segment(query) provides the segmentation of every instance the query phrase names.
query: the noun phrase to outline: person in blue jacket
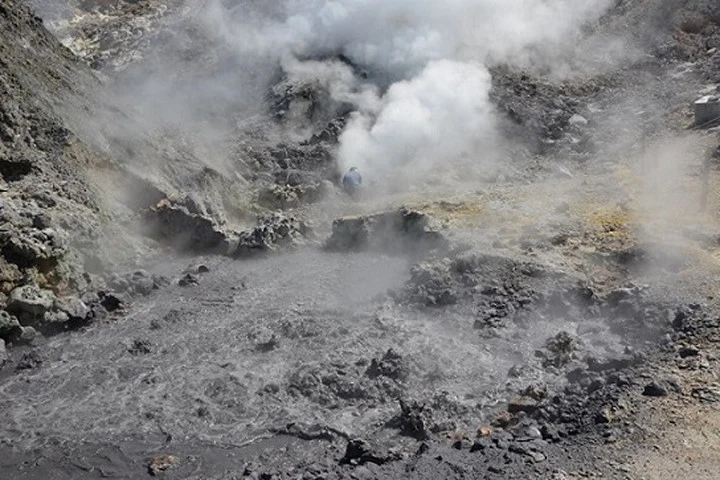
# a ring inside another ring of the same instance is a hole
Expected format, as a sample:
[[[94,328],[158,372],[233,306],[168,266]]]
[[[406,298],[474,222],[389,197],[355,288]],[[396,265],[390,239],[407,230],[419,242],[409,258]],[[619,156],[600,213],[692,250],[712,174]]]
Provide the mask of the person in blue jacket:
[[[362,178],[359,172],[356,167],[351,167],[347,173],[343,176],[342,181],[343,188],[345,192],[354,198],[359,190],[362,183]]]

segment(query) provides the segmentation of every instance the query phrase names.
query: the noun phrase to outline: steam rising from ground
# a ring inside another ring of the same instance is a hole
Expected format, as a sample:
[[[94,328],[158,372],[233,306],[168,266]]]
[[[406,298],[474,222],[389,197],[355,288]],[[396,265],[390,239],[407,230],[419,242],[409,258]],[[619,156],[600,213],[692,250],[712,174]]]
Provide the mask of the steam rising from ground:
[[[439,169],[469,180],[500,157],[503,140],[498,133],[490,99],[491,79],[488,68],[502,63],[566,74],[569,57],[578,58],[575,40],[581,39],[583,26],[601,16],[611,4],[611,0],[431,0],[420,2],[408,0],[210,0],[200,3],[187,1],[181,11],[184,29],[171,27],[172,34],[158,39],[160,53],[147,55],[146,61],[129,69],[110,95],[120,96],[122,106],[134,105],[145,131],[168,125],[179,130],[183,142],[192,139],[201,146],[194,149],[206,157],[205,163],[225,172],[232,149],[223,138],[232,136],[233,124],[259,114],[267,88],[280,68],[292,81],[321,83],[337,103],[350,106],[354,113],[340,140],[338,168],[359,167],[367,180],[393,181],[398,188],[437,177]]]
[[[440,164],[448,166],[481,150],[483,145],[491,144],[494,131],[492,108],[488,100],[491,83],[489,73],[480,65],[447,60],[431,61],[419,75],[411,79],[393,84],[382,99],[377,110],[361,113],[353,117],[340,140],[339,158],[344,166],[355,165],[364,171],[379,175],[397,168],[408,170],[404,176],[406,180],[414,181],[433,174],[433,169]]]
[[[550,67],[562,56],[579,36],[581,26],[603,14],[611,2],[607,0],[575,1],[569,0],[435,0],[420,2],[408,0],[289,0],[266,7],[275,13],[256,26],[240,20],[216,0],[206,11],[205,21],[227,41],[247,54],[262,52],[284,58],[288,72],[332,84],[330,91],[337,101],[353,103],[356,112],[342,136],[338,159],[341,170],[355,165],[372,178],[397,173],[414,182],[430,175],[437,167],[460,159],[470,166],[493,159],[497,144],[493,110],[489,98],[491,83],[487,67],[497,63]],[[345,56],[356,69],[331,61],[303,60],[334,57]]]

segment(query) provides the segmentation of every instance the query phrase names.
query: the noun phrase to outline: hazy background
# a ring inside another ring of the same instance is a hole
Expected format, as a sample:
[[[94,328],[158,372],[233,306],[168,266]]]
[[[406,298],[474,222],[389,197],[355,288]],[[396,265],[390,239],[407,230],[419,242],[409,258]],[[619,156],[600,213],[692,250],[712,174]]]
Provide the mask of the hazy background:
[[[517,66],[557,79],[610,67],[632,53],[621,38],[606,39],[592,33],[586,26],[601,17],[614,2],[607,0],[477,0],[425,1],[333,0],[295,1],[208,0],[197,2],[165,2],[171,7],[158,22],[161,27],[132,56],[133,61],[117,66],[100,95],[124,112],[99,113],[89,122],[103,140],[97,143],[126,157],[141,156],[146,172],[165,168],[169,158],[195,165],[205,165],[231,176],[252,170],[236,146],[261,124],[264,137],[296,140],[312,133],[302,122],[271,129],[267,121],[269,88],[278,81],[318,86],[332,98],[329,109],[350,106],[353,113],[342,135],[336,157],[340,172],[357,165],[369,183],[382,181],[399,191],[448,172],[467,181],[476,181],[486,170],[502,161],[503,146],[517,139],[502,138],[489,94],[492,84],[488,68],[499,65]],[[151,144],[168,144],[164,162],[150,161],[136,151],[141,139],[152,135]],[[68,28],[67,19],[54,21],[56,32]],[[46,10],[58,2],[41,2]],[[185,167],[177,164],[171,175]],[[160,170],[155,177],[168,177]]]

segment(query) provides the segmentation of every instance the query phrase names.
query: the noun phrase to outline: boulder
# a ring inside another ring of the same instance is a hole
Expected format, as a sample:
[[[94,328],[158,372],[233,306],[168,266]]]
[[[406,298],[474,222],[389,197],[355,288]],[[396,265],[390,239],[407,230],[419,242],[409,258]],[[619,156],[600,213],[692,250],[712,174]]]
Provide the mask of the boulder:
[[[0,338],[0,367],[2,367],[8,360],[8,356],[4,340]]]
[[[36,329],[30,326],[22,327],[22,331],[20,336],[20,340],[26,343],[30,343],[39,336],[39,334]]]
[[[112,312],[117,310],[123,307],[125,303],[124,297],[120,294],[112,292],[104,292],[101,296],[100,303],[105,309],[108,312]]]
[[[23,277],[18,267],[14,264],[8,263],[4,257],[0,257],[0,292],[6,294],[10,292],[18,281]]]
[[[41,367],[45,363],[46,359],[45,355],[38,350],[34,349],[23,354],[15,367],[16,371],[35,370]]]
[[[409,403],[399,398],[401,411],[400,415],[396,418],[396,423],[400,428],[403,435],[409,436],[418,440],[425,440],[430,438],[430,428],[432,424],[432,410],[424,404],[421,404],[415,401]]]
[[[47,326],[67,323],[70,319],[67,313],[59,311],[47,311],[43,316],[43,321],[46,327]]]
[[[578,114],[575,114],[570,117],[568,121],[569,125],[577,127],[583,127],[588,125],[588,120],[584,117]]]
[[[146,296],[150,294],[155,290],[169,283],[167,279],[161,276],[151,274],[143,269],[132,272],[122,274],[114,273],[107,278],[107,285],[114,291],[128,294],[130,296]]]
[[[543,367],[562,367],[568,365],[574,360],[578,359],[579,353],[582,346],[581,340],[565,331],[561,331],[556,335],[548,339],[545,345],[545,349],[536,351],[536,357],[541,358]]]
[[[218,227],[213,220],[206,216],[191,212],[185,205],[180,205],[165,199],[150,209],[146,217],[151,224],[155,235],[181,249],[195,251],[213,251],[221,247],[226,238],[224,234]]]
[[[370,365],[366,371],[366,375],[371,378],[375,378],[383,376],[389,378],[399,381],[405,381],[409,375],[409,369],[404,358],[392,349],[389,349],[380,359],[374,358],[371,361]]]
[[[66,297],[61,297],[55,300],[54,307],[56,311],[66,314],[69,319],[75,319],[80,320],[85,319],[90,312],[89,308],[83,301],[76,297],[72,296],[64,296]]]
[[[399,460],[401,456],[399,452],[391,450],[388,451],[375,449],[368,441],[360,438],[349,439],[344,456],[340,459],[340,463],[354,465],[353,472],[353,478],[372,478],[374,477],[370,470],[362,466],[369,463],[380,465]]]
[[[16,337],[20,335],[21,331],[21,326],[17,318],[11,315],[5,311],[0,311],[0,339],[9,340]]]
[[[194,274],[201,274],[210,272],[210,271],[209,267],[204,264],[193,264],[188,267],[185,272],[187,273]]]
[[[538,401],[531,398],[524,397],[520,397],[513,400],[508,403],[507,411],[512,414],[524,413],[528,413],[530,414],[535,412],[539,409],[540,405]]]
[[[371,454],[372,450],[371,446],[366,440],[362,439],[353,439],[348,442],[346,447],[345,456],[341,459],[341,463],[349,463],[354,460],[358,460],[362,458]]]
[[[199,281],[197,275],[191,273],[187,273],[178,281],[178,285],[183,287],[190,286],[198,285]]]
[[[55,300],[55,296],[52,291],[42,289],[33,285],[27,285],[16,288],[11,293],[8,302],[7,311],[22,314],[29,314],[35,316],[41,316],[46,312],[53,308]]]
[[[179,463],[180,458],[175,456],[166,454],[153,456],[149,461],[147,468],[149,475],[154,476],[158,476],[169,469],[175,466]]]
[[[645,386],[643,391],[643,395],[653,397],[662,397],[668,395],[668,391],[666,387],[659,382],[654,381],[649,383]]]
[[[254,228],[237,233],[235,238],[228,242],[228,255],[235,257],[242,257],[265,251],[271,251],[283,246],[290,247],[299,245],[304,243],[306,238],[310,233],[309,227],[299,219],[276,212],[258,219],[258,225]]]
[[[24,266],[38,265],[51,267],[57,264],[67,251],[67,247],[64,234],[58,230],[49,228],[41,229],[29,228],[0,231],[0,247],[7,258],[12,258],[17,265]]]
[[[147,272],[143,270],[138,270],[131,275],[129,281],[135,293],[144,296],[149,295],[156,287],[156,282],[152,275]]]
[[[437,230],[431,227],[431,220],[427,215],[403,207],[395,211],[366,216],[340,218],[333,221],[332,232],[324,247],[331,251],[351,251],[376,250],[404,252],[448,247],[448,242]]]

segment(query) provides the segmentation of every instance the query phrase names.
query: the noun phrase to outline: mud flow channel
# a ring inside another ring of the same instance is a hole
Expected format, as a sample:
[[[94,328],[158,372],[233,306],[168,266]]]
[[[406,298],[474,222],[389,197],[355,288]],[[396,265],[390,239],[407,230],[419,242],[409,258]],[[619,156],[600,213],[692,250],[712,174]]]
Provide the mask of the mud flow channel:
[[[491,335],[478,328],[478,305],[458,300],[444,308],[418,307],[403,289],[421,277],[405,258],[369,253],[331,254],[307,250],[239,263],[218,258],[204,258],[209,271],[200,275],[197,285],[180,286],[177,281],[187,264],[179,262],[164,265],[161,272],[173,279],[171,285],[135,302],[123,319],[52,338],[41,348],[35,363],[4,376],[0,384],[2,470],[16,472],[12,478],[74,478],[107,475],[134,479],[145,474],[147,457],[166,450],[196,458],[194,467],[205,474],[243,465],[238,458],[281,445],[311,453],[313,443],[279,434],[291,425],[302,425],[310,431],[329,431],[341,437],[381,438],[399,435],[390,420],[398,413],[398,398],[432,403],[439,425],[446,419],[450,428],[476,429],[495,405],[502,403],[516,387],[549,376],[535,352],[560,331],[581,332],[589,343],[608,353],[623,343],[603,326],[582,328],[566,316],[535,315],[532,321],[512,321]],[[476,279],[472,290],[486,296],[501,288],[489,273]],[[427,283],[438,281],[430,274]]]

